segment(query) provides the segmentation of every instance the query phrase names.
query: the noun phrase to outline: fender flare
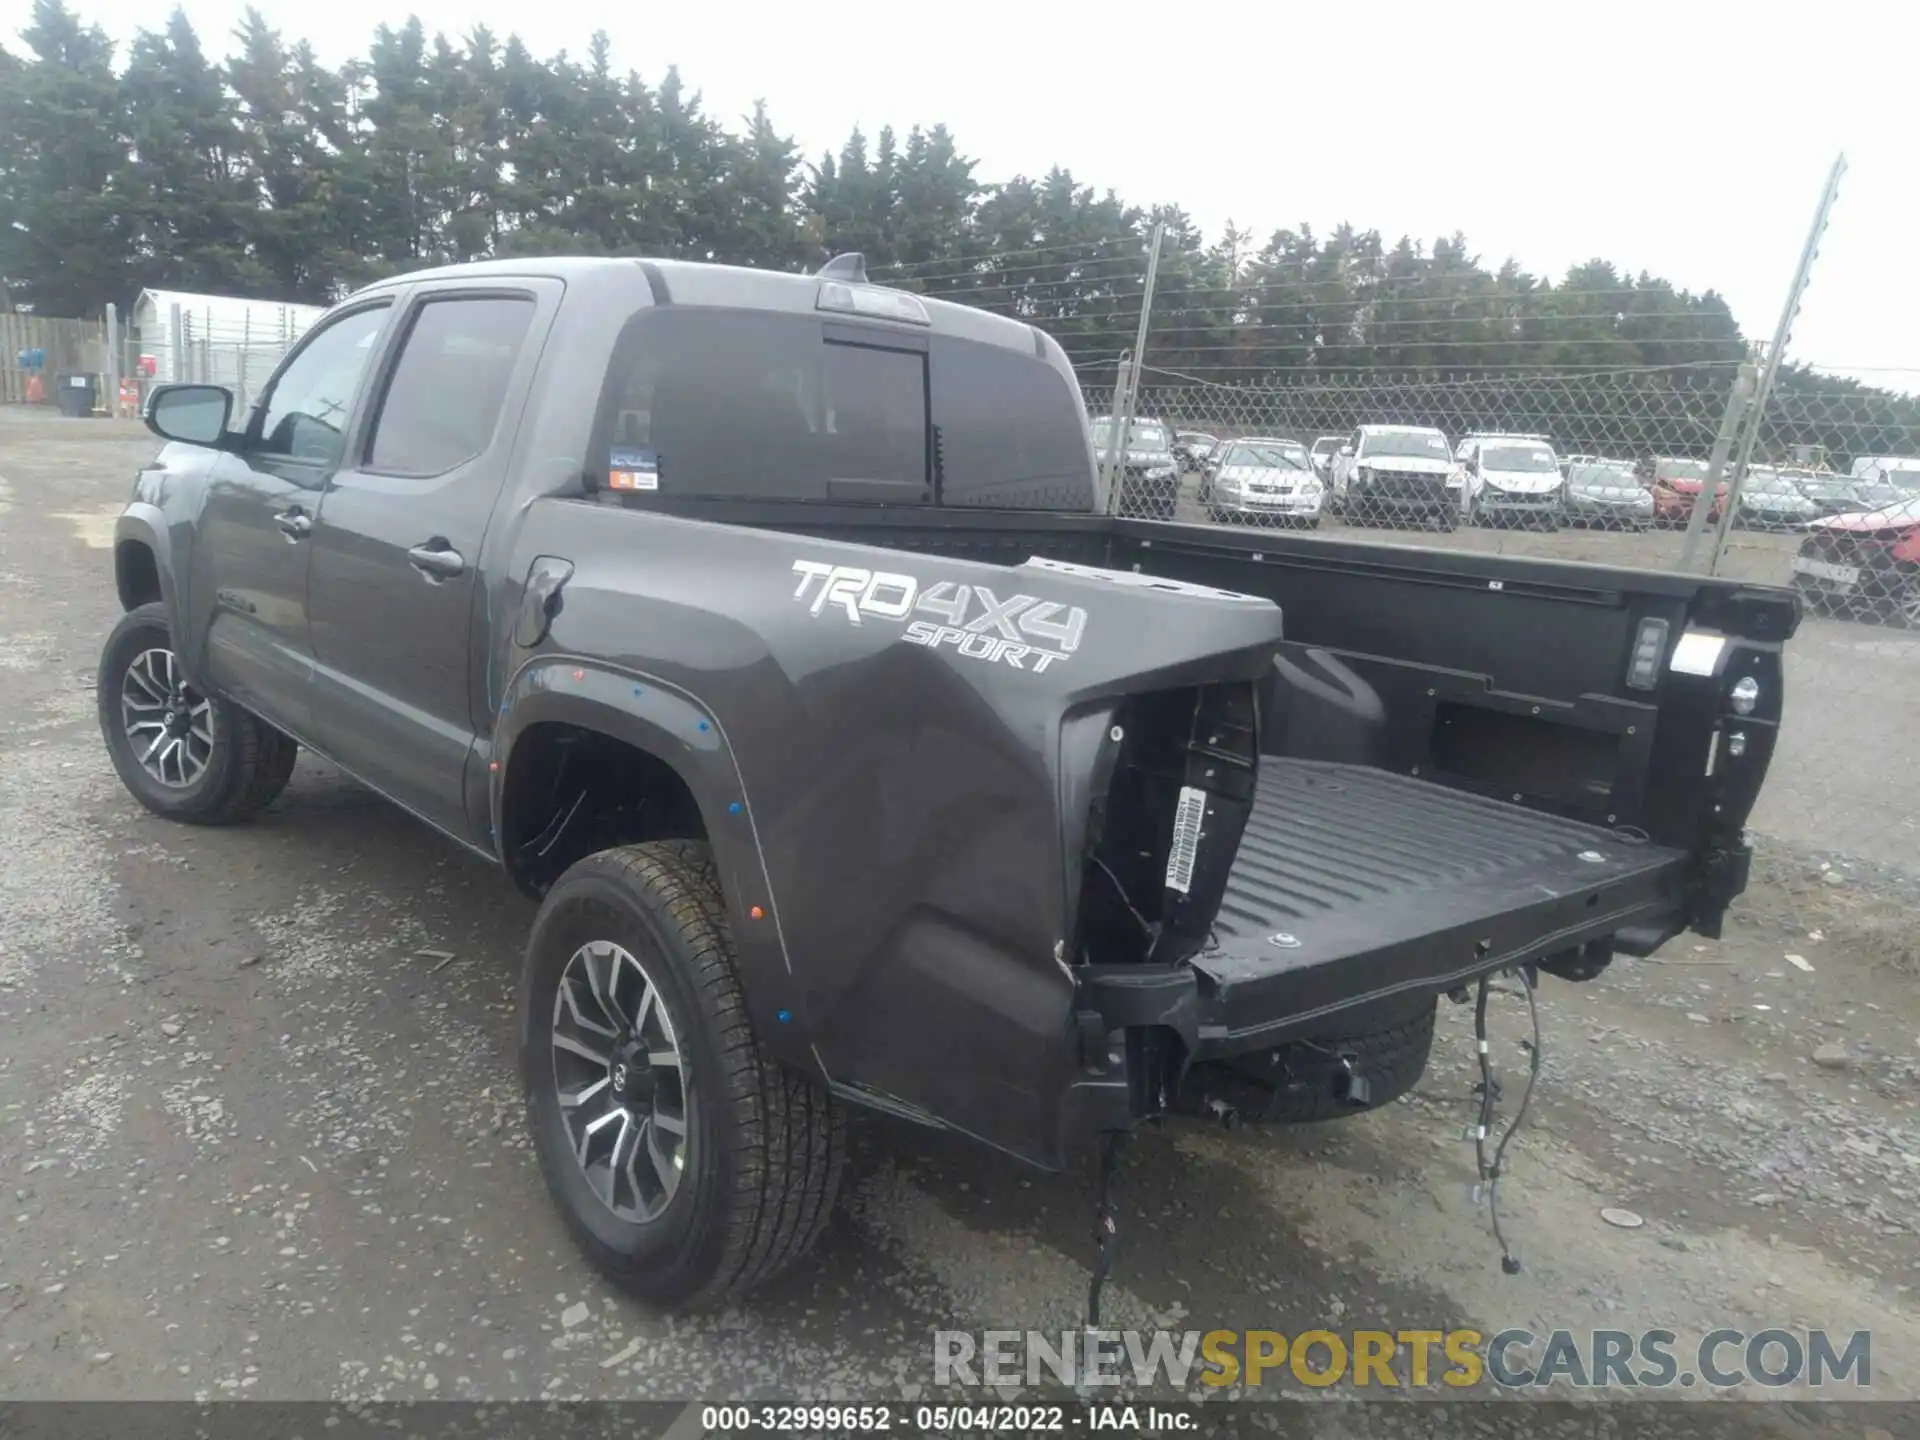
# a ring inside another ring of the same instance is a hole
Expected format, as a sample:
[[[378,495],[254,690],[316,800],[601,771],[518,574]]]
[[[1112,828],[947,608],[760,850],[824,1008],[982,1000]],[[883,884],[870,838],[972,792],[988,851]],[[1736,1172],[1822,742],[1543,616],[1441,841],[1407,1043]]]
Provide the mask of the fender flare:
[[[178,634],[181,616],[175,590],[171,535],[165,516],[156,505],[136,500],[117,518],[114,531],[114,557],[116,592],[121,590],[121,547],[130,544],[142,545],[152,554],[163,603],[167,610],[170,623]],[[124,609],[133,608],[125,605],[125,595],[119,594]]]
[[[718,716],[688,691],[651,675],[580,656],[548,652],[530,659],[509,678],[499,703],[492,748],[499,764],[489,775],[489,838],[500,853],[505,789],[520,738],[534,725],[556,722],[594,731],[631,745],[660,761],[685,784],[700,814],[721,881],[747,1007],[757,1033],[777,1057],[825,1076],[811,1043],[801,986],[796,978],[764,855],[759,826],[731,744]]]

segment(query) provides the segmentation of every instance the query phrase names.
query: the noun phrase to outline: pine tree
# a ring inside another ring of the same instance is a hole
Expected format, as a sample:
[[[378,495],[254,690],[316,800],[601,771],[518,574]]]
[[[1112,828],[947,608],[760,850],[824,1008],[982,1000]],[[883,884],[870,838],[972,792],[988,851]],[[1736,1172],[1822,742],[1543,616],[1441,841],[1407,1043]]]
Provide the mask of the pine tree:
[[[45,315],[95,315],[109,299],[130,305],[141,283],[134,266],[133,196],[128,193],[129,143],[121,125],[121,94],[113,68],[113,46],[98,26],[83,25],[62,0],[35,0],[31,23],[22,33],[31,58],[14,58],[0,79],[0,208],[0,269],[13,304],[28,304]]]

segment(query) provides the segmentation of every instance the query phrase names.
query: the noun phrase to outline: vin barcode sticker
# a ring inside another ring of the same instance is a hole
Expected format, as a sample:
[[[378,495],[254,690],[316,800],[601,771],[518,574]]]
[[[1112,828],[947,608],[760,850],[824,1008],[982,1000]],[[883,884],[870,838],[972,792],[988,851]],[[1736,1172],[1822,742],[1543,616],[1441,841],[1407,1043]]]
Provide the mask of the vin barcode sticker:
[[[1172,841],[1165,877],[1166,887],[1184,894],[1188,893],[1206,808],[1207,792],[1190,786],[1183,786],[1174,820]]]

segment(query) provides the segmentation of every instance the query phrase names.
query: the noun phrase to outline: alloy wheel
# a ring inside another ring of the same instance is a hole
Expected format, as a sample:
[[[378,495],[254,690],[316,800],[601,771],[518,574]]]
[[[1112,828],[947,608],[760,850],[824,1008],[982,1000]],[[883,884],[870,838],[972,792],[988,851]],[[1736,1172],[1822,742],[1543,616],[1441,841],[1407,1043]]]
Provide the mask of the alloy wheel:
[[[593,1192],[619,1219],[642,1223],[656,1219],[674,1197],[689,1160],[691,1087],[677,1035],[660,990],[640,960],[618,944],[598,940],[577,948],[562,971],[554,1002],[551,1037],[554,1082],[572,1150]]]
[[[210,702],[188,686],[172,650],[156,647],[141,651],[124,672],[120,689],[122,725],[138,764],[151,776],[168,789],[181,789],[193,784],[206,772],[216,744]]]

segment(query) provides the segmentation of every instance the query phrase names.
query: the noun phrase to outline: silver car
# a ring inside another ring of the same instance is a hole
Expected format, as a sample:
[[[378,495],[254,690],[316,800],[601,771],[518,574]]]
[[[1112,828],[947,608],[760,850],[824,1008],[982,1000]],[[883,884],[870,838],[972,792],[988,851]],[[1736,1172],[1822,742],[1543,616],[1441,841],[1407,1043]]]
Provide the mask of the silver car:
[[[1223,442],[1216,452],[1207,501],[1209,516],[1216,522],[1259,520],[1268,523],[1318,527],[1326,489],[1313,469],[1307,448],[1295,440],[1250,437]]]
[[[1597,458],[1583,458],[1568,465],[1564,494],[1565,514],[1570,521],[1621,529],[1643,529],[1652,526],[1655,504],[1650,490],[1639,482],[1632,461]]]

